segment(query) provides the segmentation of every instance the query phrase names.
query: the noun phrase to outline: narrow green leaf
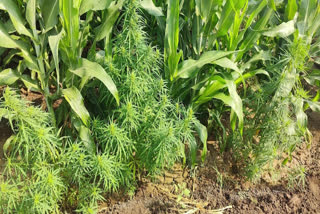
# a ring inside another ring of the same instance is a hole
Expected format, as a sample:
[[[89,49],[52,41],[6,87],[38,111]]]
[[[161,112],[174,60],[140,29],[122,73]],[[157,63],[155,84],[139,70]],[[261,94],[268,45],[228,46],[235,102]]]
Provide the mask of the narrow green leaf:
[[[0,0],[0,10],[4,10],[7,11],[13,24],[15,27],[18,33],[21,34],[28,36],[32,39],[32,35],[29,30],[25,27],[24,22],[24,20],[22,16],[19,8],[16,3],[12,0]]]
[[[271,60],[271,56],[272,57],[270,52],[268,51],[260,51],[259,53],[250,58],[248,62],[247,62],[243,65],[241,66],[241,70],[244,71],[247,69],[251,68],[251,66],[252,66],[254,62],[261,61],[261,60],[264,61]]]
[[[205,126],[200,123],[201,122],[197,120],[194,122],[195,128],[196,130],[200,139],[203,144],[203,148],[201,157],[202,161],[203,162],[204,162],[206,157],[207,151],[207,142],[208,134],[206,126]]]
[[[295,24],[294,20],[292,20],[288,22],[285,22],[263,33],[264,36],[273,37],[283,37],[281,38],[287,37],[294,33],[295,31]]]
[[[293,20],[298,9],[298,6],[296,0],[288,0],[288,2],[286,6],[285,12],[285,16],[287,19],[288,20]]]
[[[176,79],[179,78],[189,78],[195,75],[204,65],[212,63],[216,60],[220,59],[233,53],[235,53],[232,51],[207,51],[209,52],[205,52],[199,59],[200,60],[194,60],[192,59],[186,60],[179,64],[179,68],[178,73],[175,77]]]
[[[59,8],[59,0],[53,0],[47,1],[49,0],[44,0],[40,7],[41,7],[41,11],[44,21],[45,26],[45,30],[47,31],[54,27],[58,22]]]
[[[35,61],[34,57],[32,57],[26,46],[23,42],[12,39],[6,30],[4,26],[0,23],[0,47],[9,48],[20,49],[23,55],[23,57],[28,61],[37,64]]]
[[[232,25],[234,20],[235,12],[232,7],[232,1],[230,0],[228,1],[226,1],[226,3],[223,8],[221,15],[221,16],[217,25],[218,26],[217,37],[223,36],[227,34],[228,31]]]
[[[237,61],[238,61],[242,58],[243,54],[251,48],[257,41],[260,37],[261,36],[260,32],[264,29],[268,22],[274,12],[273,9],[267,7],[262,16],[257,22],[253,28],[252,30],[248,31],[247,32],[244,37],[246,37],[245,38],[241,44],[240,49],[242,50],[238,53],[237,58],[236,62]]]
[[[162,16],[164,15],[162,11],[162,8],[160,7],[156,7],[153,2],[152,0],[142,0],[140,4],[141,4],[141,7],[147,11],[150,15],[157,16]]]
[[[218,93],[219,93],[220,90],[225,88],[227,87],[226,82],[226,80],[219,75],[215,75],[209,79],[206,83],[204,87],[199,91],[199,97],[195,98],[194,101],[198,106],[211,100],[212,100],[214,95]]]
[[[319,112],[320,112],[320,103],[319,102],[307,101],[307,102],[309,105],[312,111]]]
[[[80,15],[81,15],[91,10],[93,11],[104,10],[108,8],[113,0],[82,0],[80,10]]]
[[[89,112],[87,110],[84,105],[83,100],[83,98],[80,92],[77,88],[73,87],[71,88],[63,89],[62,91],[65,98],[70,105],[73,110],[81,119],[86,126],[89,126],[90,116]]]
[[[120,9],[121,9],[123,4],[123,0],[121,1],[119,1],[116,5],[115,2],[112,2],[112,3],[105,13],[107,13],[102,23],[95,31],[96,36],[95,37],[95,41],[99,41],[107,37],[111,34],[114,24],[116,21],[120,13]]]
[[[41,91],[38,85],[37,86],[37,82],[36,80],[32,80],[29,75],[23,75],[19,78],[21,78],[21,82],[22,80],[24,84],[29,90],[34,91],[40,92]]]
[[[236,85],[237,83],[237,85],[246,80],[252,77],[253,77],[258,74],[262,74],[268,77],[270,77],[268,72],[262,69],[258,69],[258,70],[251,71],[244,74],[238,78],[235,82]]]
[[[77,69],[73,70],[71,70],[71,72],[83,78],[87,79],[96,78],[103,82],[104,84],[109,90],[112,94],[116,100],[119,105],[119,97],[117,89],[113,81],[109,75],[106,72],[98,63],[92,62],[86,59],[81,59],[81,61],[80,65]]]
[[[79,44],[79,36],[80,22],[79,11],[80,4],[79,0],[60,0],[60,4],[59,4],[61,15],[62,13],[63,21],[63,26],[66,32],[66,33],[68,40],[67,40],[71,49],[71,53],[74,55],[69,57],[73,58],[76,57],[77,48]],[[78,5],[79,7],[75,7]]]
[[[89,151],[93,153],[96,151],[96,147],[93,139],[91,135],[90,130],[86,127],[82,125],[81,125],[79,133],[80,137],[80,138],[83,142],[85,145],[85,146],[88,150]]]
[[[299,32],[301,35],[305,35],[309,27],[309,25],[311,25],[314,23],[309,22],[309,20],[313,11],[317,8],[317,0],[301,0],[299,8],[299,14],[297,26],[298,26]]]
[[[2,118],[6,118],[7,120],[7,111],[8,113],[7,109],[1,108],[0,109],[0,120],[1,122]]]
[[[200,13],[202,21],[206,23],[208,22],[211,17],[212,16],[214,7],[221,3],[222,3],[222,1],[218,2],[220,1],[202,0],[196,0],[196,5]]]
[[[231,5],[235,12],[236,11],[240,10],[246,5],[247,1],[248,0],[230,0]]]
[[[165,68],[165,75],[168,80],[173,81],[174,77],[177,75],[178,71],[178,67],[180,59],[182,56],[182,52],[181,50],[178,54],[179,34],[179,17],[180,13],[179,6],[179,0],[169,0],[168,2],[167,17],[166,21],[165,42],[165,48],[164,55],[165,62],[167,66]]]
[[[10,85],[16,82],[19,78],[19,74],[14,71],[15,70],[9,69],[7,69],[0,72],[0,85]]]
[[[26,14],[26,18],[31,28],[32,29],[36,30],[36,0],[29,0],[27,4]]]
[[[307,124],[308,118],[304,110],[304,102],[302,98],[296,98],[298,99],[294,99],[293,101],[295,108],[296,120],[299,128],[303,131],[307,128]]]
[[[227,69],[231,69],[235,71],[240,72],[240,70],[237,65],[236,63],[229,59],[225,57],[214,61],[213,64],[215,64]]]
[[[8,150],[9,149],[11,144],[14,143],[15,139],[16,141],[16,135],[11,135],[6,141],[3,146],[3,150],[4,154],[6,154]]]
[[[276,7],[275,0],[269,0],[269,7],[271,8],[275,11],[276,11]]]
[[[59,60],[58,51],[59,53],[59,45],[60,41],[62,38],[62,32],[63,34],[62,30],[60,33],[54,36],[49,36],[48,38],[49,44],[53,57],[55,65],[57,76],[57,86],[59,89],[60,77]]]
[[[239,126],[241,134],[243,131],[243,114],[242,105],[242,101],[240,97],[237,93],[235,89],[235,87],[231,86],[233,87],[229,87],[229,91],[230,95],[227,95],[223,93],[219,93],[215,95],[214,96],[213,98],[221,100],[224,103],[232,108],[232,109],[236,114],[239,120]],[[231,119],[232,121],[232,117],[231,115]]]

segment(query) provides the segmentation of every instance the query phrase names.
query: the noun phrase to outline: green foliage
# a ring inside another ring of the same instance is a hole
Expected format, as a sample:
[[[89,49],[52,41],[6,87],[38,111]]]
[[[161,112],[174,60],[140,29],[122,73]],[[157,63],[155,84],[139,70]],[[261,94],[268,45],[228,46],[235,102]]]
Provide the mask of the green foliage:
[[[150,174],[159,173],[165,168],[172,166],[176,161],[184,157],[184,144],[188,143],[190,148],[195,152],[197,146],[193,134],[194,131],[192,125],[195,120],[191,108],[188,114],[179,104],[174,105],[169,96],[166,84],[160,77],[160,68],[161,56],[157,48],[147,45],[147,36],[143,29],[144,25],[142,17],[140,15],[138,2],[125,3],[125,10],[120,21],[122,28],[117,34],[115,39],[112,60],[110,61],[101,62],[111,74],[118,88],[120,97],[120,108],[114,109],[107,94],[102,90],[95,94],[96,98],[101,106],[111,106],[98,115],[105,120],[98,119],[94,120],[92,127],[95,137],[103,153],[114,155],[119,162],[130,166],[133,178],[136,170],[141,173],[145,170]]]
[[[58,99],[64,97],[70,105],[74,112],[83,122],[85,126],[89,126],[88,122],[90,116],[82,102],[81,90],[87,82],[93,78],[96,78],[103,82],[113,95],[117,102],[119,101],[117,89],[109,75],[96,63],[82,58],[83,51],[87,44],[87,39],[91,33],[88,26],[93,17],[93,10],[107,9],[109,4],[93,7],[90,1],[69,0],[65,1],[54,0],[47,3],[42,0],[33,0],[23,1],[19,6],[15,0],[4,0],[0,2],[0,10],[9,14],[10,19],[5,20],[5,23],[0,22],[0,30],[1,38],[0,47],[8,49],[10,57],[7,57],[0,67],[4,68],[10,64],[10,69],[5,69],[0,72],[1,79],[0,84],[5,85],[17,84],[21,81],[30,90],[41,92],[44,96],[46,100],[46,106],[51,115],[52,125],[57,126],[66,121],[60,121],[61,115],[56,114],[63,114],[69,109],[62,109],[56,112],[53,109],[53,102]],[[80,18],[80,10],[88,13],[85,21]],[[101,31],[105,28],[112,29],[110,26],[101,26]],[[65,108],[65,104],[58,107]],[[60,22],[57,20],[60,14]],[[101,39],[107,36],[103,35]]]
[[[243,163],[248,177],[252,179],[259,178],[262,173],[268,168],[273,168],[273,162],[276,160],[282,160],[283,165],[286,165],[288,161],[291,161],[293,151],[302,143],[306,141],[310,141],[311,135],[307,128],[307,117],[305,110],[309,107],[309,103],[313,103],[317,107],[317,99],[313,99],[305,89],[305,85],[303,79],[309,77],[308,68],[308,62],[310,45],[304,36],[296,32],[293,37],[292,41],[288,40],[281,58],[277,64],[270,66],[269,70],[272,71],[272,79],[267,82],[262,82],[261,86],[250,88],[248,97],[245,100],[247,118],[245,124],[245,131],[246,135],[242,141],[237,134],[233,135],[233,139],[229,141],[229,146],[234,152],[237,159]]]
[[[62,205],[67,206],[75,206],[84,212],[84,209],[96,212],[99,201],[103,200],[102,193],[105,192],[117,191],[122,185],[130,186],[130,178],[128,175],[128,167],[117,160],[116,156],[109,154],[101,154],[88,149],[83,142],[71,142],[65,139],[59,139],[55,130],[51,125],[50,116],[39,108],[32,105],[18,96],[16,92],[7,87],[3,95],[0,105],[1,118],[6,118],[9,122],[14,133],[7,141],[5,145],[6,163],[0,182],[1,200],[0,207],[0,211],[6,213],[22,212],[39,213],[58,213]],[[75,198],[64,201],[65,197],[71,197],[67,193],[73,190],[76,191]]]
[[[7,87],[0,102],[1,118],[6,118],[11,126],[13,134],[7,141],[4,147],[4,151],[6,155],[6,163],[5,168],[1,177],[1,194],[3,198],[1,201],[0,211],[7,213],[12,213],[15,211],[20,211],[36,213],[47,213],[58,212],[60,202],[66,189],[61,174],[61,169],[57,168],[57,162],[60,154],[61,142],[51,125],[50,116],[38,108],[25,101],[20,99],[16,92]]]
[[[104,0],[0,0],[0,86],[13,85],[18,88],[24,87],[31,91],[40,93],[44,96],[47,112],[22,99],[15,90],[6,87],[0,102],[0,120],[5,119],[14,133],[4,144],[5,166],[0,177],[0,213],[58,213],[62,211],[75,211],[81,213],[97,213],[99,203],[107,192],[115,192],[123,189],[133,194],[134,186],[143,175],[154,176],[173,166],[178,160],[196,167],[199,141],[203,142],[201,160],[206,159],[208,131],[217,133],[221,152],[230,151],[235,165],[250,179],[257,179],[269,168],[273,170],[273,163],[280,160],[284,166],[292,159],[292,153],[303,141],[310,141],[311,135],[307,128],[306,110],[320,111],[320,71],[314,64],[320,65],[320,0],[281,1],[265,0],[214,1],[196,0]],[[290,186],[304,183],[305,171],[303,167],[289,174],[288,181]],[[183,186],[179,186],[177,192],[181,197],[190,194]],[[208,122],[208,127],[203,126],[198,119]],[[222,186],[222,175],[217,172],[219,182]],[[228,117],[230,122],[222,122]]]

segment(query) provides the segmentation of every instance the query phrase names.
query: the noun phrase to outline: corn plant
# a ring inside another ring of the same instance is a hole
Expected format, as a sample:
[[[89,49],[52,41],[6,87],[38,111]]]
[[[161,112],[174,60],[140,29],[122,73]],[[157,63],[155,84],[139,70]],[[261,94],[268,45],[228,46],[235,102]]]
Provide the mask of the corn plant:
[[[275,14],[276,6],[275,1],[192,1],[185,1],[171,0],[166,3],[162,1],[155,1],[167,14],[166,19],[159,13],[155,18],[159,27],[156,36],[165,39],[161,44],[164,48],[165,72],[164,76],[169,81],[170,91],[174,98],[181,100],[186,104],[192,105],[194,109],[198,110],[207,108],[207,104],[214,100],[223,103],[231,108],[231,122],[234,129],[238,122],[239,127],[243,127],[243,118],[242,101],[236,89],[241,85],[245,85],[246,80],[257,75],[268,75],[264,68],[256,66],[271,58],[268,51],[256,45],[262,35],[277,36],[280,32],[280,27],[270,21]],[[286,28],[282,36],[291,35],[292,31],[292,22],[279,24]]]
[[[87,38],[91,34],[89,24],[93,17],[93,11],[100,10],[105,10],[108,14],[118,10],[121,6],[121,2],[116,3],[109,1],[95,4],[90,0],[73,0],[63,1],[55,0],[48,3],[44,1],[31,0],[22,2],[13,0],[4,0],[0,2],[0,9],[8,14],[9,18],[0,23],[1,36],[2,40],[0,46],[8,50],[9,54],[2,66],[5,68],[12,64],[16,64],[15,68],[10,67],[1,71],[1,85],[9,85],[22,81],[25,86],[30,90],[39,92],[43,94],[46,100],[46,106],[51,115],[52,124],[59,126],[62,122],[60,118],[69,112],[70,106],[74,113],[70,115],[70,118],[78,118],[71,115],[75,115],[82,120],[83,125],[75,125],[78,132],[87,132],[80,136],[88,135],[88,131],[86,127],[90,127],[90,115],[83,103],[81,92],[86,83],[93,78],[100,80],[104,85],[113,95],[116,101],[119,102],[117,89],[110,77],[100,65],[82,57],[83,51],[87,44]],[[102,39],[108,35],[107,31],[111,30],[113,25],[102,23],[97,34],[98,37]],[[62,105],[55,113],[52,106],[54,101],[60,98],[64,98],[71,106]],[[86,19],[82,20],[80,16],[86,14]],[[77,120],[73,120],[74,125]],[[109,21],[108,17],[105,22]]]

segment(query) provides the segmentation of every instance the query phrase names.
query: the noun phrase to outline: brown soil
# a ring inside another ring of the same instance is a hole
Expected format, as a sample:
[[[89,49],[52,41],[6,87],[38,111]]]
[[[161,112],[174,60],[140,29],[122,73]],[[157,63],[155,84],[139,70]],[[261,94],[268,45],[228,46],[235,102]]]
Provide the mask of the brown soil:
[[[320,213],[320,114],[316,113],[310,113],[309,118],[309,128],[313,135],[313,142],[310,148],[306,146],[296,151],[292,162],[298,162],[306,168],[306,183],[304,187],[298,186],[294,189],[289,189],[286,181],[280,181],[273,183],[263,179],[259,184],[254,185],[234,177],[225,175],[222,171],[223,176],[220,180],[216,170],[223,171],[219,165],[217,159],[213,160],[208,160],[204,167],[199,167],[195,172],[193,177],[178,166],[171,172],[167,172],[165,176],[159,178],[157,182],[143,181],[132,199],[127,196],[111,196],[105,203],[100,206],[100,213],[131,214],[170,213],[218,213],[217,210],[226,213],[273,213],[277,214],[284,213]],[[215,152],[214,144],[209,144],[208,147],[211,156],[217,155]],[[184,195],[180,193],[185,189],[190,190],[190,194]],[[178,185],[182,186],[185,182],[185,187],[179,188]]]

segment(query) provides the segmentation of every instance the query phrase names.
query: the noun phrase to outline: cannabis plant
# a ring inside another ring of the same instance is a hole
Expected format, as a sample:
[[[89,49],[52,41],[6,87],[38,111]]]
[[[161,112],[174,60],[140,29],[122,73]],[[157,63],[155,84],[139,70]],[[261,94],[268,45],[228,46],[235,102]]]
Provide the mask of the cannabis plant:
[[[249,178],[259,178],[262,172],[269,168],[274,168],[273,164],[275,160],[281,160],[283,165],[292,159],[292,152],[303,142],[310,141],[311,135],[307,128],[307,116],[305,112],[309,107],[313,110],[319,111],[318,92],[314,95],[310,95],[309,91],[307,91],[306,82],[313,83],[310,79],[314,78],[314,74],[309,72],[310,60],[310,53],[313,37],[317,36],[318,24],[312,25],[319,17],[319,5],[314,1],[302,1],[300,5],[299,14],[293,21],[297,29],[293,35],[283,41],[282,51],[276,53],[282,56],[278,59],[274,59],[274,64],[269,66],[270,76],[272,77],[270,81],[262,81],[260,85],[256,85],[249,90],[249,95],[245,101],[247,112],[246,127],[245,131],[246,135],[241,142],[239,136],[233,135],[230,146],[238,160],[249,160],[244,163],[246,172]],[[306,11],[305,8],[311,8]]]
[[[39,108],[31,105],[19,97],[15,91],[7,87],[0,102],[0,119],[6,118],[14,134],[4,144],[5,164],[1,178],[1,196],[0,211],[6,213],[22,212],[43,213],[57,213],[59,209],[59,204],[66,189],[61,174],[61,170],[56,165],[58,161],[61,147],[61,141],[58,137],[51,123],[49,114],[44,112]]]
[[[62,208],[96,212],[98,207],[98,202],[103,200],[102,193],[109,192],[115,191],[124,186],[130,187],[130,174],[128,164],[118,161],[116,156],[96,151],[92,151],[84,141],[76,141],[72,142],[70,138],[66,137],[61,139],[57,136],[56,129],[52,126],[49,114],[34,106],[30,103],[24,100],[13,90],[7,87],[4,92],[0,104],[0,119],[6,119],[11,127],[13,134],[6,142],[4,146],[5,158],[5,163],[2,174],[0,178],[0,211],[6,213],[24,212],[37,213],[58,213]]]
[[[115,82],[119,91],[120,99],[120,105],[118,109],[110,102],[110,97],[103,88],[98,91],[94,88],[91,97],[92,103],[97,100],[99,104],[96,113],[97,119],[93,121],[92,127],[98,147],[103,155],[110,155],[115,156],[115,160],[128,166],[134,180],[136,171],[140,175],[145,171],[150,174],[160,173],[163,169],[171,166],[177,161],[181,159],[185,159],[185,145],[186,143],[194,155],[196,148],[196,141],[194,137],[194,129],[192,124],[197,123],[198,127],[202,126],[196,122],[192,109],[187,111],[179,104],[174,104],[169,95],[166,83],[161,77],[161,61],[162,57],[159,51],[154,47],[148,45],[147,35],[144,30],[145,25],[140,10],[141,6],[139,1],[126,2],[123,12],[120,16],[120,27],[115,30],[115,36],[112,53],[112,58],[100,57],[100,53],[96,54],[96,59],[105,67],[106,71],[110,73]]]

